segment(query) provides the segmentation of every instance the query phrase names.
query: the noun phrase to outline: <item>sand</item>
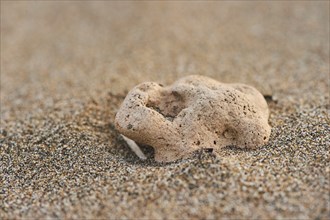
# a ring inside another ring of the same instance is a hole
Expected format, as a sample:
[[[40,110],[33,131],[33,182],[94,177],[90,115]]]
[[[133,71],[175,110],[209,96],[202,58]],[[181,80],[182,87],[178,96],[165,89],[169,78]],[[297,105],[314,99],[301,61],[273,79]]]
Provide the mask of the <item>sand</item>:
[[[325,219],[330,217],[330,175],[329,148],[330,144],[329,89],[329,2],[325,1],[224,2],[122,2],[45,2],[1,1],[1,103],[0,150],[0,219],[30,218],[123,219],[213,219],[226,218],[245,219],[256,218]],[[227,83],[239,82],[251,85],[259,89],[268,99],[272,132],[269,143],[258,150],[241,150],[228,146],[217,156],[207,151],[199,151],[187,159],[168,164],[159,164],[154,161],[152,148],[145,146],[141,148],[149,158],[142,162],[127,146],[114,127],[114,116],[126,94],[134,85],[146,81],[154,81],[167,85],[184,75],[202,74]]]

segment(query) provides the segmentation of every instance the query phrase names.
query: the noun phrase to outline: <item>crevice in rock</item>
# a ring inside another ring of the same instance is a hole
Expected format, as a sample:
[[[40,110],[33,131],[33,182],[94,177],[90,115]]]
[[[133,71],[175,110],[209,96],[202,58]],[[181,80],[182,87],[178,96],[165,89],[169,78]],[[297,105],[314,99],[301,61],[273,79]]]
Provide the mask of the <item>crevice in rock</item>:
[[[164,93],[160,94],[160,97],[158,97],[156,102],[154,101],[149,100],[145,106],[156,111],[163,116],[166,120],[173,121],[176,116],[185,108],[186,108],[184,100],[180,94],[176,92],[171,92],[169,93]]]

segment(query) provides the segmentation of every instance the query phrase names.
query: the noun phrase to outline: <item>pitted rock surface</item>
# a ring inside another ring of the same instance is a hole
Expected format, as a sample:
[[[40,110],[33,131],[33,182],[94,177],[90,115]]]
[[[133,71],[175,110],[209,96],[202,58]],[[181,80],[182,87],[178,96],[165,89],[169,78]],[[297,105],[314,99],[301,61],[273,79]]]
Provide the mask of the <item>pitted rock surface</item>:
[[[155,160],[161,162],[168,162],[185,157],[194,151],[203,148],[209,148],[218,150],[226,146],[236,146],[242,148],[255,148],[263,145],[268,142],[271,130],[268,121],[269,113],[267,104],[263,96],[253,87],[242,84],[225,84],[204,76],[193,75],[182,78],[177,81],[171,86],[165,87],[157,83],[151,82],[146,82],[136,86],[127,95],[115,118],[116,128],[124,135],[139,143],[150,145],[155,149]]]

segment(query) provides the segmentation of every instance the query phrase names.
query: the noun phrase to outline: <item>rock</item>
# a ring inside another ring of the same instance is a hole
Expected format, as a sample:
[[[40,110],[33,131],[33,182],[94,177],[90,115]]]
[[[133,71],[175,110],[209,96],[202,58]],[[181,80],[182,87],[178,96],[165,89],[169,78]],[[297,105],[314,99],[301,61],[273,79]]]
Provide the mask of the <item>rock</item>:
[[[267,104],[263,96],[253,87],[242,84],[225,84],[204,76],[192,75],[180,79],[170,86],[166,87],[153,82],[146,82],[136,86],[129,92],[116,115],[115,122],[116,128],[123,134],[129,138],[139,143],[150,145],[155,149],[155,160],[161,162],[170,162],[184,157],[196,150],[203,148],[210,148],[218,150],[226,146],[236,146],[242,148],[255,148],[263,145],[268,142],[271,130],[268,121],[269,113]]]

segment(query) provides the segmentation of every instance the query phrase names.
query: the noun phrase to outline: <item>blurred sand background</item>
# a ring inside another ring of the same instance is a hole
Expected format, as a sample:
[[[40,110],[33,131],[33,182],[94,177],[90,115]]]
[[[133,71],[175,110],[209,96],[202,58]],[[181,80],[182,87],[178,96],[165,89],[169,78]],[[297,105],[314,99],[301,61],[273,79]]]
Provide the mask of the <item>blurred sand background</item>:
[[[1,1],[1,115],[0,138],[0,218],[107,218],[170,219],[269,218],[324,219],[330,217],[329,178],[330,174],[329,159],[330,134],[329,99],[329,1],[274,1],[270,2],[250,1],[238,2],[156,2],[18,1]],[[209,76],[224,82],[240,82],[255,86],[265,95],[272,96],[273,100],[269,100],[270,122],[273,128],[270,143],[258,150],[248,151],[227,147],[218,158],[208,152],[198,152],[189,159],[170,164],[158,164],[153,161],[151,148],[143,148],[150,159],[144,162],[139,160],[118,135],[113,125],[113,118],[127,91],[140,82],[153,80],[167,85],[180,77],[188,74],[199,74]]]

